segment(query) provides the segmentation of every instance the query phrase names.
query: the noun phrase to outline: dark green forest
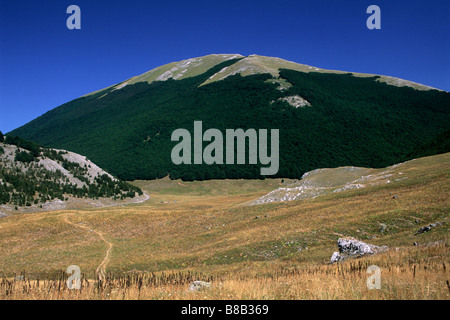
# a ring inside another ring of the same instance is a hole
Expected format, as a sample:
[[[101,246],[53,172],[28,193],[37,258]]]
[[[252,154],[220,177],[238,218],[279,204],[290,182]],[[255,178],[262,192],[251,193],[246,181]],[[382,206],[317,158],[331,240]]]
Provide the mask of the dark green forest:
[[[278,85],[267,81],[272,75],[266,74],[243,77],[238,74],[203,86],[199,86],[213,74],[236,61],[230,60],[214,67],[201,75],[185,79],[129,85],[119,90],[108,89],[69,102],[41,116],[11,133],[46,146],[65,149],[85,155],[105,170],[124,180],[163,178],[168,175],[173,179],[193,180],[237,178],[261,179],[260,170],[261,165],[174,165],[171,161],[171,150],[178,142],[171,142],[171,134],[175,129],[184,128],[193,133],[193,122],[198,120],[203,122],[203,129],[216,128],[225,133],[225,129],[280,129],[280,166],[276,177],[299,178],[306,172],[318,168],[343,166],[384,167],[416,157],[449,151],[450,109],[450,94],[436,90],[420,91],[407,87],[397,87],[376,81],[377,77],[359,78],[349,74],[307,73],[281,69],[280,76],[294,85],[285,91],[279,90]],[[273,102],[280,98],[298,94],[310,102],[311,106],[296,108],[285,102]]]

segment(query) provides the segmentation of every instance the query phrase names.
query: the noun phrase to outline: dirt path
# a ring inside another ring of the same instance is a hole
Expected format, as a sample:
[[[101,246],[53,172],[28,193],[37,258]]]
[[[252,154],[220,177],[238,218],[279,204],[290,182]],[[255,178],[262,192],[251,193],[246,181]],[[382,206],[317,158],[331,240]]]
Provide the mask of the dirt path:
[[[100,239],[108,245],[108,250],[107,248],[106,254],[103,260],[96,270],[96,273],[100,280],[104,279],[107,265],[109,261],[111,251],[114,246],[112,243],[105,239],[104,234],[99,231],[94,230],[84,225],[80,224],[76,224],[70,221],[69,217],[70,213],[69,212],[65,214],[64,219],[65,222],[71,225],[94,233],[98,235]],[[141,203],[151,198],[144,192],[144,199],[139,200],[122,205],[124,205],[139,203]],[[116,205],[104,206],[105,207],[109,207],[118,206],[123,204],[114,204]]]
[[[105,273],[107,264],[108,264],[111,251],[114,246],[112,243],[105,239],[103,234],[100,232],[92,229],[86,226],[80,224],[76,224],[69,220],[69,213],[67,213],[64,218],[64,221],[69,224],[76,227],[92,232],[98,235],[100,239],[108,245],[108,248],[105,256],[103,260],[96,270],[96,273],[100,280],[104,279],[105,277]]]

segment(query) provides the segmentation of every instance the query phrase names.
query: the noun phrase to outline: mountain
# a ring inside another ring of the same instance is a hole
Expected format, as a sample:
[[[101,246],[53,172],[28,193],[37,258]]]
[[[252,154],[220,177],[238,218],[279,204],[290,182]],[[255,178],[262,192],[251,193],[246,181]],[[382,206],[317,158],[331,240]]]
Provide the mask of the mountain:
[[[59,209],[66,208],[68,204],[75,204],[80,205],[84,203],[96,205],[112,204],[108,199],[115,201],[142,196],[143,192],[138,188],[120,180],[107,173],[85,157],[69,151],[44,148],[32,142],[13,136],[7,136],[4,142],[0,142],[0,209],[7,211],[33,211]],[[94,199],[94,201],[85,199]]]
[[[172,179],[194,180],[234,178],[264,178],[259,170],[264,165],[260,160],[255,164],[187,164],[175,165],[171,159],[172,150],[178,143],[170,138],[176,129],[184,128],[194,134],[194,121],[202,121],[203,132],[212,127],[225,134],[226,129],[279,129],[279,170],[272,177],[299,178],[306,172],[319,168],[350,166],[381,168],[417,157],[448,151],[448,144],[450,94],[424,85],[392,77],[321,69],[276,58],[255,55],[223,54],[189,59],[162,66],[112,86],[81,97],[52,110],[10,133],[50,147],[65,149],[85,155],[107,171],[124,180],[163,178],[169,174]],[[444,147],[437,146],[438,141],[444,141]],[[209,144],[203,141],[203,149]],[[249,159],[248,149],[245,159]]]

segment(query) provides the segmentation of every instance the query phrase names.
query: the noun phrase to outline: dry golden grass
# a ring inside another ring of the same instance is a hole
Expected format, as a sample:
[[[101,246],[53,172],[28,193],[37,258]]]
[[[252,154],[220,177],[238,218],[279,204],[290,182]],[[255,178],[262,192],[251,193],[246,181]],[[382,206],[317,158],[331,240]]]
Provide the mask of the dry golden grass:
[[[4,275],[0,289],[0,299],[304,299],[449,299],[449,290],[447,285],[449,260],[448,232],[450,153],[409,162],[398,167],[409,179],[300,201],[252,206],[246,204],[280,185],[280,180],[254,181],[213,181],[189,183],[165,180],[135,182],[150,194],[150,201],[126,206],[16,215],[0,219],[0,276]],[[342,236],[351,236],[378,245],[388,245],[391,249],[387,253],[330,266],[326,264],[336,249],[336,240]],[[81,291],[71,291],[66,288],[62,273],[69,265],[78,265],[87,280]],[[368,290],[366,286],[366,267],[372,263],[382,268],[382,290]],[[213,288],[193,294],[186,290],[191,280],[212,280]],[[447,223],[424,234],[414,235],[420,227],[436,221]],[[99,267],[109,273],[109,278],[100,285],[95,281]],[[22,271],[30,281],[10,281]],[[134,273],[130,287],[122,283]],[[381,223],[387,226],[386,231],[380,234]],[[41,279],[37,288],[37,278]]]
[[[104,300],[151,299],[178,300],[187,299],[270,300],[274,299],[293,300],[305,299],[309,300],[324,299],[449,299],[450,287],[448,283],[448,248],[446,244],[440,243],[430,246],[393,251],[377,256],[349,261],[340,264],[298,268],[285,268],[275,265],[267,267],[264,275],[249,273],[242,270],[215,277],[189,272],[148,273],[110,274],[102,281],[92,281],[83,277],[81,290],[69,290],[66,286],[67,275],[62,273],[57,280],[20,280],[3,278],[0,282],[0,299],[100,299]],[[369,265],[378,265],[381,269],[381,289],[368,289],[366,283],[370,275],[366,272]],[[187,288],[190,282],[197,279],[213,282],[211,289],[190,293]],[[421,259],[414,262],[414,256]]]

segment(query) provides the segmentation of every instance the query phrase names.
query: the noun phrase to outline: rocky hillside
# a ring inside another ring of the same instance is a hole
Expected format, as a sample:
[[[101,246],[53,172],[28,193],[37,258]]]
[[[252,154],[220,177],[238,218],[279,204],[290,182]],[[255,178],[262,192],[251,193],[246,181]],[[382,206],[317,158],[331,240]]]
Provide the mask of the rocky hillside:
[[[117,200],[132,199],[143,195],[142,191],[138,188],[120,180],[107,173],[85,157],[69,151],[46,148],[41,147],[31,142],[17,137],[8,136],[0,144],[0,209],[7,211],[21,211],[59,209],[66,207],[66,203],[75,199],[88,199],[95,200],[106,199]]]
[[[364,188],[370,186],[390,184],[390,183],[409,179],[408,174],[416,161],[415,159],[410,161],[398,164],[382,169],[373,169],[354,167],[346,167],[318,169],[305,173],[301,179],[292,183],[287,184],[283,187],[278,188],[251,203],[255,205],[274,202],[278,202],[298,200],[311,198],[332,193],[336,193],[348,190]],[[440,156],[448,159],[450,156],[450,152]],[[397,196],[393,195],[394,199]]]

